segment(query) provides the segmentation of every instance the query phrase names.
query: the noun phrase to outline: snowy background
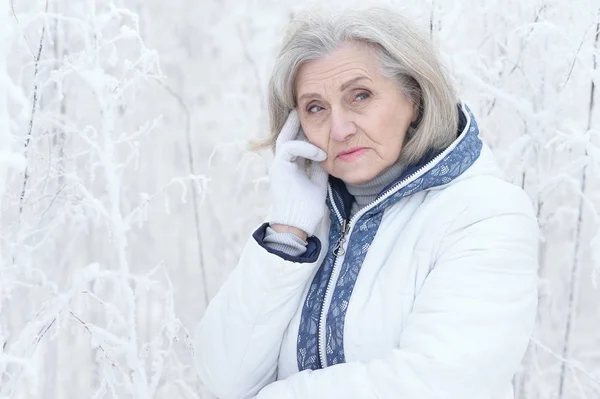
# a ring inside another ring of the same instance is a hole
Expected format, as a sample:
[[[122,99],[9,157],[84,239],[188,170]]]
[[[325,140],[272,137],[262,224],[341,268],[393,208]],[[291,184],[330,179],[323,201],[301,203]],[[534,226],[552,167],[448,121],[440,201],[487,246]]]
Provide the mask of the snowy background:
[[[192,366],[190,336],[206,305],[233,268],[247,238],[268,212],[267,173],[271,155],[247,153],[246,141],[267,135],[265,89],[284,26],[294,12],[311,4],[289,0],[0,0],[0,346],[0,398],[207,398]],[[600,49],[599,36],[600,0],[405,0],[382,2],[399,6],[431,34],[458,86],[461,97],[474,110],[486,142],[494,149],[510,180],[526,189],[536,207],[543,233],[540,255],[540,305],[536,332],[515,384],[516,398],[600,398],[600,106]]]

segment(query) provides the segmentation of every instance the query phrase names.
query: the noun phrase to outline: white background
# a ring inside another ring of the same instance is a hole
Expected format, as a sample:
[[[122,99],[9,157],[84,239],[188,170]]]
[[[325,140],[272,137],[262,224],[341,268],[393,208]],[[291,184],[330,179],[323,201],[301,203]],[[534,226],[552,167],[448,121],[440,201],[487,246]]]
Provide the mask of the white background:
[[[0,0],[0,346],[0,398],[206,398],[192,365],[190,336],[205,308],[233,267],[252,230],[264,220],[269,204],[267,175],[271,155],[246,152],[246,141],[267,135],[266,85],[283,30],[292,13],[312,3],[288,0],[114,0]],[[515,383],[516,398],[600,398],[600,233],[600,95],[592,83],[600,84],[599,0],[409,0],[381,2],[398,6],[432,36],[463,99],[476,115],[485,141],[492,147],[509,180],[525,189],[537,209],[543,234],[540,250],[540,304],[536,332]]]

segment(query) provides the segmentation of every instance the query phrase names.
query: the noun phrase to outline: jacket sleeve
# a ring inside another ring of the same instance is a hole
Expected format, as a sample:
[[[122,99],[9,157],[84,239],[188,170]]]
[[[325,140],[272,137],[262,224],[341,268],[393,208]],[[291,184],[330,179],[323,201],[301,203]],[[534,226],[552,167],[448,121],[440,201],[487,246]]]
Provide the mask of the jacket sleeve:
[[[208,390],[221,399],[254,397],[262,387],[276,379],[277,361],[284,332],[299,304],[304,287],[317,266],[321,248],[320,241],[315,237],[309,237],[306,254],[299,257],[293,257],[266,247],[263,242],[268,224],[264,224],[254,234],[245,247],[236,267],[209,305],[195,332],[194,341],[194,355],[195,365],[201,380]]]
[[[468,203],[455,220],[447,224],[447,231],[443,233],[436,259],[432,268],[416,297],[398,346],[385,357],[365,362],[349,362],[314,371],[304,371],[281,381],[274,382],[259,393],[258,399],[343,398],[462,399],[485,399],[509,396],[508,388],[525,352],[534,325],[537,303],[537,264],[538,226],[528,197],[516,187],[501,184],[504,191],[479,195],[464,201]]]

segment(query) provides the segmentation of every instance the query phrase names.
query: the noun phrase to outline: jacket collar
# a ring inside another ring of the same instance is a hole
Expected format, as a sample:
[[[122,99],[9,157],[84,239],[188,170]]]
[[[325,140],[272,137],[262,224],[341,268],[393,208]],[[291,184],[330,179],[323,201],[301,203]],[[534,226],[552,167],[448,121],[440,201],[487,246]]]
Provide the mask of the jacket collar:
[[[458,108],[459,114],[459,126],[456,139],[452,144],[442,151],[430,151],[418,162],[407,167],[397,179],[381,191],[374,202],[366,207],[366,214],[377,213],[392,205],[404,197],[431,188],[451,183],[471,166],[481,154],[482,142],[479,137],[479,129],[471,110],[464,104],[460,104]],[[332,214],[340,214],[343,219],[348,220],[354,198],[347,190],[344,182],[340,179],[330,176],[329,181],[329,192],[327,204]]]

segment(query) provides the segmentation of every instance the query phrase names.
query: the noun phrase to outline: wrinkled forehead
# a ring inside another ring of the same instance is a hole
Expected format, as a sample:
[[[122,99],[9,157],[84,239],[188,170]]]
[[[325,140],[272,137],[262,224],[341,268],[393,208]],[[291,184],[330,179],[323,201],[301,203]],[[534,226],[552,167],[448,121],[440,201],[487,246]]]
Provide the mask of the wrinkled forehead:
[[[361,76],[364,80],[373,82],[378,79],[379,71],[379,63],[372,50],[363,44],[357,43],[347,43],[337,49],[333,52],[321,58],[304,62],[299,68],[296,74],[294,83],[295,87],[296,98],[298,98],[307,92],[332,92],[343,91],[345,83],[352,81],[359,81]]]

